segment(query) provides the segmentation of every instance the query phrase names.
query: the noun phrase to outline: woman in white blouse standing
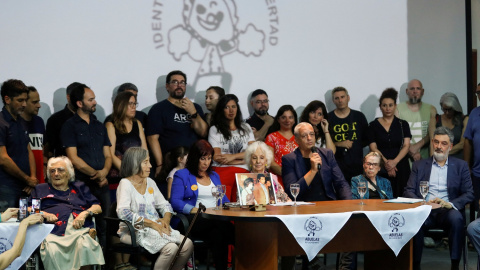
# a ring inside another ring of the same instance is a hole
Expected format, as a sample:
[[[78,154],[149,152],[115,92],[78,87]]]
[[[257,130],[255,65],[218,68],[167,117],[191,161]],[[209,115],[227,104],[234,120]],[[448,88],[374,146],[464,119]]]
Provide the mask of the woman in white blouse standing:
[[[235,183],[235,173],[249,173],[248,168],[245,162],[245,151],[249,144],[253,143],[255,140],[252,129],[248,124],[243,122],[242,114],[238,102],[238,98],[232,94],[227,94],[219,100],[212,119],[212,125],[209,131],[208,141],[212,146],[214,150],[213,162],[214,170],[219,174],[222,184],[226,185],[226,194],[230,201],[236,201],[237,194],[236,193],[237,188]]]

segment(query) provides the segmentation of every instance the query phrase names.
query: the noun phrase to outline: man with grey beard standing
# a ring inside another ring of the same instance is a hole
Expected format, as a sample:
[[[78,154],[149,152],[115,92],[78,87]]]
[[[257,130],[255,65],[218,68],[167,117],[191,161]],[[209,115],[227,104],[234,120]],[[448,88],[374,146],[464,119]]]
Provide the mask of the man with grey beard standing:
[[[425,199],[428,203],[432,205],[432,211],[413,240],[413,269],[420,269],[420,264],[422,255],[424,231],[433,228],[441,228],[448,233],[448,237],[451,261],[451,269],[459,269],[459,264],[462,254],[462,249],[465,239],[464,225],[465,227],[465,205],[471,202],[474,198],[472,183],[469,170],[468,165],[464,160],[449,156],[449,151],[452,149],[454,136],[450,129],[443,127],[438,127],[435,131],[431,142],[434,150],[433,156],[429,158],[416,161],[413,165],[411,174],[404,192],[404,196],[410,198],[423,198],[420,192],[420,181],[428,181],[428,193]]]
[[[429,142],[428,127],[430,121],[435,121],[435,117],[437,113],[435,107],[421,100],[424,94],[424,89],[422,83],[417,79],[413,79],[408,83],[406,91],[408,101],[399,103],[397,106],[396,116],[408,122],[409,124],[412,136],[409,152],[409,156],[415,161],[428,158],[429,156],[429,147],[428,149]]]

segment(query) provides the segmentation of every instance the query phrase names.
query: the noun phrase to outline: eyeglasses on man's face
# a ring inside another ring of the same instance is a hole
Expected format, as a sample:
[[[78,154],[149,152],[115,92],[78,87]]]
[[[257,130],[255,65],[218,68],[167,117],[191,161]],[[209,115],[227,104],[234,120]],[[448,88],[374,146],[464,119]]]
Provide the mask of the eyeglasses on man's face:
[[[259,105],[264,104],[268,104],[269,102],[269,100],[267,99],[263,100],[257,100],[256,99],[255,104]]]
[[[188,84],[184,81],[180,81],[174,80],[169,83],[170,84],[177,86],[179,85],[181,86],[185,86]]]

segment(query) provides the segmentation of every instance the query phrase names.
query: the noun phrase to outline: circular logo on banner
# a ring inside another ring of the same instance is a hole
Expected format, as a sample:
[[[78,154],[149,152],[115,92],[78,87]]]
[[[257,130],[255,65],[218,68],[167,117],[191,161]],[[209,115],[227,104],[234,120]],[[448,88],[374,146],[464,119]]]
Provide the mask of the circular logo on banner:
[[[322,230],[322,223],[318,218],[314,217],[309,217],[311,218],[307,219],[304,225],[304,229],[308,232],[308,236],[315,236],[315,232],[318,231]]]
[[[9,239],[2,237],[0,237],[0,254],[1,254],[8,250],[12,248],[13,244]]]
[[[405,224],[405,220],[403,216],[399,213],[395,213],[389,218],[388,223],[388,225],[392,228],[392,232],[398,232],[399,227],[403,227]]]

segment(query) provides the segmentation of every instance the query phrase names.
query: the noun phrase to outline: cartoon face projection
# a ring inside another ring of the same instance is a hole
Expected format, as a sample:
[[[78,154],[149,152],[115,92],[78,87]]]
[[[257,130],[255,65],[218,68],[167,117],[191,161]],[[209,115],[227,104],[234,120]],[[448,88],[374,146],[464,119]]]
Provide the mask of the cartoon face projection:
[[[219,44],[220,42],[232,39],[234,35],[236,22],[232,16],[235,11],[235,4],[230,0],[194,0],[196,1],[186,0],[185,3],[185,7],[190,6],[190,10],[187,10],[188,13],[186,23],[203,38],[214,44]]]
[[[201,63],[192,85],[194,88],[199,87],[204,89],[209,85],[220,85],[225,88],[230,88],[231,80],[231,75],[225,70],[222,59],[225,55],[236,52],[248,57],[253,56],[257,57],[261,55],[265,48],[265,34],[262,30],[258,30],[254,24],[249,23],[243,28],[239,28],[239,19],[237,15],[237,7],[234,0],[183,0],[184,4],[182,14],[183,22],[170,29],[168,35],[168,52],[172,55],[175,60],[180,61],[184,55],[188,55],[192,60]],[[220,82],[215,76],[222,76]],[[209,81],[210,78],[217,81]]]

